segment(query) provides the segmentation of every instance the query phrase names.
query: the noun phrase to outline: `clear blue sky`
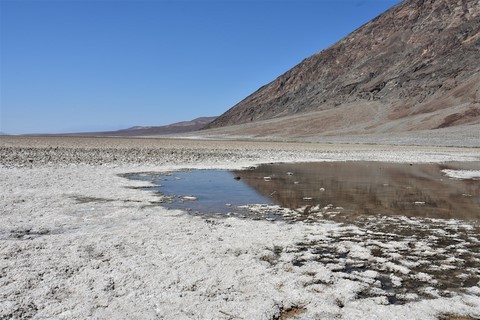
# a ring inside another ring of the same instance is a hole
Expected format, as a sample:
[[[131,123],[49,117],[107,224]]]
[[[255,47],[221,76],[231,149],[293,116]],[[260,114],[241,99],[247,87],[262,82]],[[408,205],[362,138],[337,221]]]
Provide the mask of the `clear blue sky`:
[[[400,1],[396,0],[193,0],[147,0],[143,1],[113,0],[0,0],[1,63],[0,68],[0,130],[11,134],[64,132],[119,129],[136,125],[162,125],[203,116],[219,115],[263,85],[271,81],[307,57],[331,45]]]

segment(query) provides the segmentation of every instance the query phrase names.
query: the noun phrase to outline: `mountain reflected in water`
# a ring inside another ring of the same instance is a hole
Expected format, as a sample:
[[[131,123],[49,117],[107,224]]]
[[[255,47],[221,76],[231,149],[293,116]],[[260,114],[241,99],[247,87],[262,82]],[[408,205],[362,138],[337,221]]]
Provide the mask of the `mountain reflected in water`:
[[[480,220],[480,180],[471,179],[461,180],[448,178],[442,173],[442,169],[469,170],[480,170],[480,162],[436,164],[407,164],[376,162],[323,162],[321,163],[293,163],[261,165],[255,169],[234,171],[234,175],[263,195],[283,207],[296,208],[320,205],[338,207],[344,213],[355,216],[376,214],[389,215],[403,215],[413,217],[476,220]]]

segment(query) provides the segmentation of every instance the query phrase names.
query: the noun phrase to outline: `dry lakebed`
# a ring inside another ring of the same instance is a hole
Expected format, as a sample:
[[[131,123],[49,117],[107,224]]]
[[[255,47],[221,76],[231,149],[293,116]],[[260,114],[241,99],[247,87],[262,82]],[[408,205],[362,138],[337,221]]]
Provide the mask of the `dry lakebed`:
[[[200,140],[196,139],[41,137],[0,137],[0,319],[398,319],[480,319],[480,148],[470,148]]]

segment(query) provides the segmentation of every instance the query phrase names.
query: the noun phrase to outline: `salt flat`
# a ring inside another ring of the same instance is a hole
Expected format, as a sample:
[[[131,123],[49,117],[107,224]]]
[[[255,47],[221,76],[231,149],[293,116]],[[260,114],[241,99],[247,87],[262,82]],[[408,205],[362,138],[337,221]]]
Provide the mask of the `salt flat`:
[[[480,161],[479,148],[446,148],[426,147],[225,141],[172,140],[164,139],[49,138],[1,137],[0,142],[0,253],[0,318],[48,318],[71,319],[85,318],[164,319],[277,319],[288,316],[306,319],[437,319],[445,315],[459,315],[480,318],[480,286],[478,282],[464,291],[445,294],[439,290],[430,275],[412,272],[411,260],[401,259],[406,239],[369,240],[369,228],[330,222],[309,224],[244,220],[235,218],[217,219],[192,216],[178,210],[168,210],[158,205],[159,195],[136,188],[149,184],[120,177],[124,173],[194,168],[205,169],[237,169],[267,162],[357,160],[408,162]],[[319,263],[307,246],[327,244],[353,261],[377,259],[372,255],[372,244],[389,251],[391,258],[375,261],[389,271],[392,284],[400,286],[407,277],[418,280],[425,288],[428,298],[411,295],[405,304],[389,304],[388,295],[362,296],[367,286],[375,286],[375,271],[367,270],[347,276],[326,264]],[[470,242],[480,241],[478,233],[472,232],[476,226],[463,221],[444,220],[445,230],[469,235]],[[446,251],[422,238],[415,250],[425,255],[424,260]],[[466,268],[480,276],[480,258]],[[452,250],[452,259],[461,259],[457,254],[469,248],[459,247]],[[405,225],[421,226],[423,222],[406,220]],[[452,261],[446,261],[438,267],[447,268]]]

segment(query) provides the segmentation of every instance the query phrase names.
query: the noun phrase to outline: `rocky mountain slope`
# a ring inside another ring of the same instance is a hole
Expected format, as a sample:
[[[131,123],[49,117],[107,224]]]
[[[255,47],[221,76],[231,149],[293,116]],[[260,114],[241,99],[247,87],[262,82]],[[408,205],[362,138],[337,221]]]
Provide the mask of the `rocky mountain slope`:
[[[308,58],[275,80],[259,89],[208,125],[207,129],[243,124],[252,124],[228,128],[230,134],[247,134],[253,136],[303,136],[403,132],[417,130],[427,130],[462,125],[478,129],[480,124],[480,4],[478,0],[405,0],[330,47]]]

